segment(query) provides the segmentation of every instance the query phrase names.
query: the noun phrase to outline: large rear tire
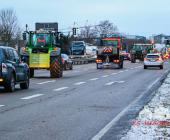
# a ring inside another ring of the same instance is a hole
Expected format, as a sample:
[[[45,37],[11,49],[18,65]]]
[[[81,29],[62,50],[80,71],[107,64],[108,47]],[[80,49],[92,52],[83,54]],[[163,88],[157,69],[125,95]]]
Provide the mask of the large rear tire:
[[[135,55],[131,55],[131,63],[135,63],[136,62]]]
[[[60,55],[53,57],[50,58],[50,74],[52,78],[58,78],[62,77],[62,73],[61,58],[61,53]]]

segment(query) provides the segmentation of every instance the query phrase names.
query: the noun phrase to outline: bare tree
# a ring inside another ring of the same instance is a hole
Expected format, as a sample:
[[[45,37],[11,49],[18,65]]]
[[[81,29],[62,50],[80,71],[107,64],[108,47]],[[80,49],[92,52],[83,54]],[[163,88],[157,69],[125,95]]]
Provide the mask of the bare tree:
[[[21,39],[22,30],[19,25],[18,21],[18,17],[17,17],[15,12],[13,8],[8,8],[4,9],[1,9],[0,12],[0,41],[6,44],[10,44],[10,46],[14,46],[16,43],[16,39]]]

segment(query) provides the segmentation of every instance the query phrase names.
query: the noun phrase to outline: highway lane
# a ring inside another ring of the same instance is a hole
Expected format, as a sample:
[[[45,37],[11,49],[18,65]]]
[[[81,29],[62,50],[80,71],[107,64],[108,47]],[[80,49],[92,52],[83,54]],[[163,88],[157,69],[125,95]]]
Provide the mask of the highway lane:
[[[0,119],[4,121],[0,121],[0,138],[3,139],[66,139],[91,139],[111,121],[115,117],[132,102],[156,80],[168,70],[169,70],[169,62],[167,59],[164,64],[164,69],[160,70],[157,68],[150,68],[144,71],[142,62],[131,64],[128,60],[124,65],[124,69],[109,69],[97,70],[95,64],[83,65],[77,65],[73,71],[64,71],[63,77],[59,79],[49,78],[49,71],[40,70],[36,70],[36,78],[32,78],[30,81],[30,90],[20,90],[18,85],[16,88],[16,92],[12,93],[6,93],[1,87],[0,92],[0,105],[5,105],[0,108]],[[102,137],[105,139],[113,138],[113,132],[109,132]],[[135,111],[139,111],[140,108],[144,103]],[[114,134],[114,138],[119,137]],[[150,94],[146,96],[149,99]],[[39,76],[43,74],[43,78]]]

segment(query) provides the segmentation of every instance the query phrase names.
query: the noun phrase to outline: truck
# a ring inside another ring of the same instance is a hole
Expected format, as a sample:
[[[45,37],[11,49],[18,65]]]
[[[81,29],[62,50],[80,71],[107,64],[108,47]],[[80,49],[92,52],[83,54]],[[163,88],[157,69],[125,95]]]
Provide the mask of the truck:
[[[58,23],[56,22],[52,23],[35,23],[35,31],[27,31],[27,23],[26,26],[26,30],[23,34],[23,40],[25,40],[27,42],[25,47],[20,48],[20,52],[21,60],[28,64],[29,68],[29,76],[32,77],[34,76],[34,69],[40,69],[38,68],[45,69],[49,69],[50,71],[50,76],[53,78],[58,78],[62,77],[62,67],[61,50],[59,42],[60,42],[62,37],[62,33],[60,32],[58,32]],[[60,34],[60,38],[59,40],[59,36]]]
[[[118,38],[107,38],[105,39],[101,39],[100,42],[100,46],[98,46],[97,55],[96,63],[97,69],[111,68],[115,68],[122,69],[123,67],[123,62],[124,58],[122,54],[121,56],[122,46],[122,40]]]
[[[84,57],[89,58],[90,58],[92,53],[92,49],[88,46],[87,45],[85,42],[86,41],[72,41],[74,42],[70,42],[70,56],[68,57],[75,58],[86,58]]]
[[[153,45],[151,44],[134,44],[131,48],[130,54],[131,58],[131,63],[135,63],[137,58],[138,59],[141,61],[143,61],[147,54],[150,53],[153,49]]]
[[[97,46],[90,46],[92,49],[92,53],[93,57],[97,57],[97,48],[98,50]]]

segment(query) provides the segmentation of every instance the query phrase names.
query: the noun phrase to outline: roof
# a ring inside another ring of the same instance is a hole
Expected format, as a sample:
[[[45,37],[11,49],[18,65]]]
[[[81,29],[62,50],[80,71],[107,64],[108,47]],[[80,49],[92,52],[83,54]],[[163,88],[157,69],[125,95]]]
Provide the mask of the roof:
[[[149,53],[151,54],[146,54],[149,55],[160,55],[157,53]]]

